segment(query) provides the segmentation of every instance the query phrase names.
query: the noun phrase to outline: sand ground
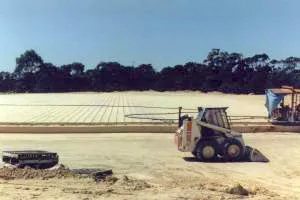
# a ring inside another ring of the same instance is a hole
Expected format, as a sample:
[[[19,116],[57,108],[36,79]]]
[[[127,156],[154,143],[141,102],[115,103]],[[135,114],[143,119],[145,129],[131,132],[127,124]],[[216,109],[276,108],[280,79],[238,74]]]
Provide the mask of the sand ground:
[[[91,167],[105,167],[113,169],[115,176],[121,178],[125,175],[135,180],[143,181],[148,187],[136,187],[117,185],[108,185],[104,183],[96,183],[88,179],[79,179],[73,178],[41,180],[0,180],[0,200],[23,199],[103,199],[234,199],[300,199],[300,135],[287,133],[275,133],[243,134],[246,143],[260,150],[270,159],[270,163],[208,163],[194,162],[190,154],[177,151],[173,141],[173,134],[136,134],[78,134],[70,135],[58,134],[54,135],[30,134],[25,135],[19,134],[0,134],[0,149],[26,149],[39,148],[58,152],[62,163],[72,168]],[[227,189],[238,182],[254,194],[245,197],[226,193]]]
[[[267,116],[266,108],[264,107],[265,99],[264,95],[236,95],[217,93],[205,93],[188,91],[176,92],[156,92],[152,91],[138,92],[122,92],[100,93],[91,92],[75,93],[61,93],[39,94],[0,94],[0,123],[7,123],[75,123],[112,123],[149,122],[149,120],[141,119],[126,118],[124,115],[133,114],[177,112],[177,110],[157,109],[153,108],[131,107],[131,106],[173,107],[177,109],[180,105],[185,108],[191,108],[196,110],[198,106],[222,106],[229,107],[228,112],[231,115]],[[163,118],[172,118],[177,119],[177,114],[172,115],[153,115],[150,117]],[[99,105],[120,106],[118,107],[113,107],[95,106]]]

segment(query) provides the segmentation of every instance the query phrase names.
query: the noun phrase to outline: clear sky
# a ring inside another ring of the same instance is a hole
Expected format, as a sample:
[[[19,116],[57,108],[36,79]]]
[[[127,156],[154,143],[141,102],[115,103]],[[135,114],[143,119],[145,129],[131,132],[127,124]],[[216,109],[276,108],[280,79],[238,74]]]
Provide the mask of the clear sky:
[[[180,64],[190,61],[202,62],[211,48],[219,48],[231,52],[240,52],[246,56],[264,52],[273,58],[281,59],[290,56],[300,56],[300,0],[294,0],[146,0],[0,0],[0,71],[13,71],[15,64],[15,58],[28,49],[34,49],[43,57],[46,62],[51,62],[57,65],[66,64],[75,61],[82,62],[88,68],[94,68],[99,61],[117,61],[125,65],[145,63],[151,63],[158,69],[169,65]]]

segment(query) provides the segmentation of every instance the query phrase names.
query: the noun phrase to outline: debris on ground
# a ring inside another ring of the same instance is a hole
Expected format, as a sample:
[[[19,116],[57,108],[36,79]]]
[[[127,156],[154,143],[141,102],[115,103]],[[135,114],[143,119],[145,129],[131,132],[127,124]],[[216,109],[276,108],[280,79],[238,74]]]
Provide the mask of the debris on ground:
[[[150,188],[151,186],[150,184],[143,180],[136,179],[129,177],[125,175],[119,179],[115,184],[116,185],[124,187],[124,189],[132,191],[141,190],[143,190],[147,188]]]
[[[106,177],[105,178],[103,181],[108,184],[111,185],[115,184],[115,183],[120,179],[114,176],[108,176]]]
[[[103,181],[107,178],[106,177],[112,176],[113,173],[111,169],[86,169],[82,168],[84,169],[72,169],[71,171],[75,174],[76,174],[87,177],[93,178],[96,182]]]
[[[27,166],[23,168],[18,168],[14,166],[5,166],[1,168],[0,169],[0,178],[7,180],[16,179],[32,179],[36,178],[41,179],[58,178],[75,177],[91,178],[97,182],[102,181],[106,181],[107,176],[112,176],[113,173],[111,169],[106,170],[102,169],[71,169],[61,164],[53,167],[49,169],[37,169],[31,168]],[[112,182],[113,178],[110,178],[109,181]]]
[[[1,168],[0,169],[0,178],[7,180],[16,179],[31,179],[38,178],[42,179],[57,178],[71,177],[75,175],[71,172],[71,170],[62,165],[58,165],[60,166],[56,166],[56,168],[52,168],[47,170],[39,169],[34,169],[29,167],[19,168],[5,166]]]
[[[242,184],[239,184],[239,183],[235,185],[226,189],[226,192],[230,194],[240,195],[247,196],[251,193],[241,185]]]

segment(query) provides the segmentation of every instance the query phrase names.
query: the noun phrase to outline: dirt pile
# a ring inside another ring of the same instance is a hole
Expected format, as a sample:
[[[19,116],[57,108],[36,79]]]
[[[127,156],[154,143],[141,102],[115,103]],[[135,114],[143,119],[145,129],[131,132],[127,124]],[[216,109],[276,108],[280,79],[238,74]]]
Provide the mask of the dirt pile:
[[[112,170],[100,171],[96,172],[96,169],[79,169],[73,170],[68,168],[63,165],[59,165],[49,169],[34,169],[29,167],[21,168],[10,167],[6,166],[0,169],[0,178],[5,180],[20,179],[41,179],[43,180],[53,178],[65,178],[69,177],[78,178],[92,178],[96,182],[100,182],[111,186],[115,188],[122,188],[125,190],[134,191],[143,190],[152,186],[145,181],[126,176],[118,177],[112,175]]]
[[[117,186],[121,187],[127,190],[132,191],[143,190],[147,188],[150,188],[151,186],[150,184],[143,180],[133,179],[135,178],[129,178],[128,176],[124,175],[124,176],[117,180],[114,185]]]
[[[0,178],[7,180],[16,179],[35,179],[33,178],[43,179],[56,178],[71,177],[75,175],[71,172],[71,170],[62,165],[58,165],[60,166],[46,170],[38,169],[33,169],[29,167],[21,168],[17,168],[4,166],[3,168],[0,168]]]
[[[93,179],[97,182],[104,181],[106,180],[106,177],[110,177],[114,174],[113,173],[112,169],[107,169],[89,168],[84,168],[80,169],[73,169],[71,170],[73,174],[76,174],[82,177],[88,177]]]
[[[226,189],[226,192],[230,194],[240,195],[247,196],[251,193],[240,184],[237,184],[233,186]]]

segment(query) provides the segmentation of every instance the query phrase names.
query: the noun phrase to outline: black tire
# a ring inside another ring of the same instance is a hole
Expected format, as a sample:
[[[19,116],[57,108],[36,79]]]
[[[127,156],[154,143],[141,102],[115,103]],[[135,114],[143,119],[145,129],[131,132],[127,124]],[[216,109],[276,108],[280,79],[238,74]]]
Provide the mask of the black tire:
[[[217,142],[216,142],[212,140],[206,140],[204,141],[199,141],[196,148],[195,152],[195,156],[199,161],[203,161],[208,162],[215,161],[217,158],[218,150],[218,146]]]
[[[245,152],[245,148],[241,143],[240,141],[234,138],[226,138],[223,144],[223,157],[225,161],[228,161],[233,162],[242,160],[244,156]]]

